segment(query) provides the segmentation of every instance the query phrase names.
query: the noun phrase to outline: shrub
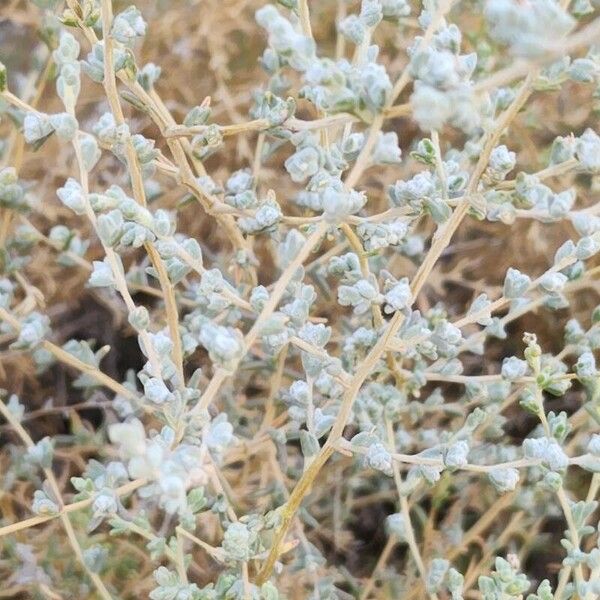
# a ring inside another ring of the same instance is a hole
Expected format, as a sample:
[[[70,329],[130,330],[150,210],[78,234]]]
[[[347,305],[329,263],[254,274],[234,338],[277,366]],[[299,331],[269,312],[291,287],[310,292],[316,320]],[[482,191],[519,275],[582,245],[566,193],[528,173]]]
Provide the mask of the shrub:
[[[122,4],[108,0],[36,0],[7,7],[0,34],[5,64],[0,65],[2,130],[0,185],[0,371],[3,375],[1,577],[12,597],[76,597],[177,599],[384,598],[585,599],[600,597],[600,563],[596,499],[600,485],[600,376],[594,359],[600,344],[599,268],[600,228],[600,136],[596,132],[600,93],[600,20],[597,1],[528,0],[315,2],[282,0],[279,6],[251,1]]]

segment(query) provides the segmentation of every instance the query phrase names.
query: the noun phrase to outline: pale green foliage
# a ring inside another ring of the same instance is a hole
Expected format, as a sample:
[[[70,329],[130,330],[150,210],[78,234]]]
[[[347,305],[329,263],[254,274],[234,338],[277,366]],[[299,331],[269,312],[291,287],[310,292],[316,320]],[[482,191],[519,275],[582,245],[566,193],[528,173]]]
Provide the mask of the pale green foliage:
[[[30,66],[0,64],[0,374],[8,376],[0,412],[21,445],[5,444],[0,569],[16,594],[102,598],[148,595],[153,600],[420,598],[461,600],[591,600],[600,594],[596,499],[600,486],[600,138],[593,117],[600,97],[598,2],[479,0],[471,4],[425,0],[241,3],[237,22],[225,22],[225,35],[204,3],[188,3],[163,44],[154,45],[157,7],[114,4],[110,0],[60,3],[37,0],[22,21],[35,24],[41,41]],[[186,60],[211,54],[200,82],[188,80]],[[26,545],[9,536],[33,526],[45,527],[38,545],[33,535]],[[46,413],[61,417],[59,430],[30,423]],[[360,536],[386,539],[380,558]],[[195,39],[178,39],[202,15]],[[227,3],[218,8],[223,20],[234,19]],[[53,392],[44,404],[37,401],[50,385]],[[183,72],[185,88],[171,86]]]

